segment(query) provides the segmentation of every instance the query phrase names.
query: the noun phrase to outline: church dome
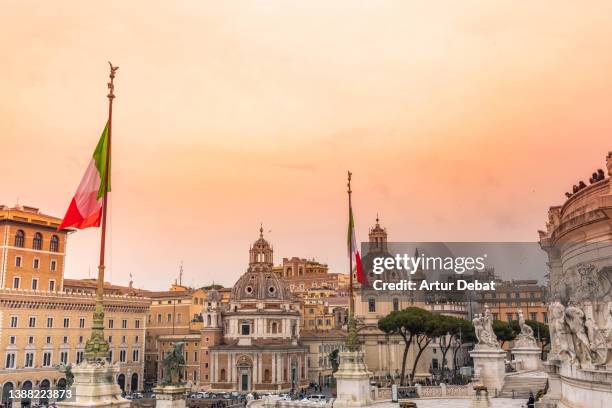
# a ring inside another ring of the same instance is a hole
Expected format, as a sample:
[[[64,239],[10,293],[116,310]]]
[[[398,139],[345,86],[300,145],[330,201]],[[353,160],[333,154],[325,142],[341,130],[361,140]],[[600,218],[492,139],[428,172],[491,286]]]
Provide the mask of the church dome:
[[[231,295],[231,300],[235,301],[248,300],[260,301],[261,300],[286,300],[293,299],[293,296],[287,287],[278,277],[273,271],[266,272],[255,270],[250,270],[241,276],[233,287]]]
[[[231,300],[235,301],[244,300],[286,300],[294,298],[287,286],[283,283],[273,271],[273,250],[271,245],[263,238],[263,225],[260,229],[260,237],[254,242],[249,251],[250,258],[248,271],[241,276],[232,289]]]

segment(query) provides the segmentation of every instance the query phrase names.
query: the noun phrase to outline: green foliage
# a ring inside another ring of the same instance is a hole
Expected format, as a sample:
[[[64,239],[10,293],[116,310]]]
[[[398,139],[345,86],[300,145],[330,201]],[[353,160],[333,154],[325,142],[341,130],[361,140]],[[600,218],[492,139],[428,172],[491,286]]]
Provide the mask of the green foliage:
[[[509,323],[501,320],[495,320],[492,325],[495,334],[501,343],[502,347],[505,342],[514,340],[518,334],[513,329]]]

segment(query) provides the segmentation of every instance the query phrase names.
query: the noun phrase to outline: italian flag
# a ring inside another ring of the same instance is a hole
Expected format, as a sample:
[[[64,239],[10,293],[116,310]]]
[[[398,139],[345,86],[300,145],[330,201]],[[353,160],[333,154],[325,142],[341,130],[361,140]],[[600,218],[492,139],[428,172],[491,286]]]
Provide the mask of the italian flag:
[[[357,279],[359,283],[366,285],[368,284],[367,278],[364,274],[360,254],[357,245],[352,208],[353,207],[349,207],[349,216],[348,239],[348,249],[349,257],[354,257],[356,272]]]
[[[58,231],[68,228],[73,228],[82,229],[90,227],[99,227],[102,213],[103,202],[103,198],[106,193],[106,178],[108,175],[107,163],[108,149],[108,122],[103,131],[89,164],[72,200],[60,226],[58,227]],[[108,191],[110,191],[110,181],[109,179]]]

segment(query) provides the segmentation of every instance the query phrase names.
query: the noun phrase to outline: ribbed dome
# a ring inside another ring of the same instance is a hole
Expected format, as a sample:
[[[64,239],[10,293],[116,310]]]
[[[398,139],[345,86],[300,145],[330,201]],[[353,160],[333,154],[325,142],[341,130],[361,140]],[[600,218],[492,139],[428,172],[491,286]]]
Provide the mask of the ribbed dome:
[[[293,299],[293,296],[287,287],[277,276],[274,272],[270,272],[254,271],[250,270],[243,274],[235,284],[232,289],[231,298],[232,301],[248,300],[286,300]]]

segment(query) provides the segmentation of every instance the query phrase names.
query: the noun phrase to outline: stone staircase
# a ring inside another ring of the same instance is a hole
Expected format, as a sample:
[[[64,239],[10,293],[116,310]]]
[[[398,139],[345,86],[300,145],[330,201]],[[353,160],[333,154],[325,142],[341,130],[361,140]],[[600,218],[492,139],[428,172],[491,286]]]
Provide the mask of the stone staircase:
[[[547,383],[547,375],[542,371],[532,371],[528,372],[519,372],[506,375],[503,388],[497,397],[527,399],[531,391],[535,396],[539,390],[544,390]]]

